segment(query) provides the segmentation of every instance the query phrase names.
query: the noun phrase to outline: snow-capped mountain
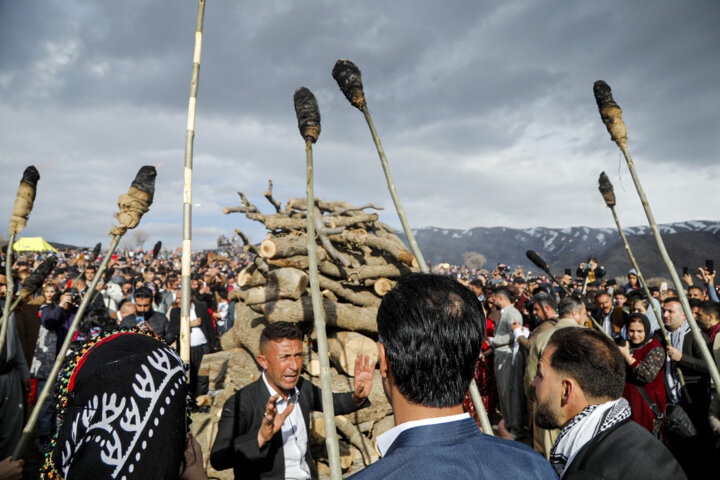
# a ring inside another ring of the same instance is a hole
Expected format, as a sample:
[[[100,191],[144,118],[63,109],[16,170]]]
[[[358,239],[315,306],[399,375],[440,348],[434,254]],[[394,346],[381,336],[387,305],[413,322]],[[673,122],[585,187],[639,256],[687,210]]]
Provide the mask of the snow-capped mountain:
[[[445,262],[462,265],[464,252],[479,252],[487,258],[487,266],[493,267],[500,261],[513,267],[518,266],[531,270],[537,270],[527,259],[524,253],[528,250],[535,250],[546,260],[553,270],[562,271],[565,267],[575,269],[590,256],[596,256],[612,276],[624,275],[631,266],[618,233],[615,229],[582,227],[560,228],[539,227],[517,229],[502,227],[478,227],[466,230],[448,229],[429,227],[414,230],[419,245],[427,261],[434,263]],[[687,266],[693,270],[705,264],[705,259],[714,259],[720,247],[720,221],[692,221],[660,225],[659,229],[677,269]],[[646,277],[667,274],[658,253],[656,244],[649,226],[623,227],[629,243]]]

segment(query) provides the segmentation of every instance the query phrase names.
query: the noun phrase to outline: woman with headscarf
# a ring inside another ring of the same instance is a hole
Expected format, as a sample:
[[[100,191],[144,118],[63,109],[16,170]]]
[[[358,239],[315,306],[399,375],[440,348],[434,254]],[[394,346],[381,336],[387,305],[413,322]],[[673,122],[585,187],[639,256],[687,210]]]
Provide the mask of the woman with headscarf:
[[[58,427],[42,470],[42,479],[49,480],[102,478],[125,479],[206,479],[202,466],[202,455],[199,445],[188,433],[188,412],[186,374],[182,361],[174,351],[158,338],[146,332],[117,329],[88,339],[82,348],[71,353],[58,376],[58,390],[55,397]]]
[[[627,365],[626,384],[622,395],[630,404],[632,411],[631,418],[656,436],[660,438],[662,422],[657,418],[665,409],[667,401],[664,380],[665,358],[665,351],[659,342],[651,337],[650,330],[650,323],[647,317],[640,313],[632,313],[626,322],[627,342],[619,346]],[[647,395],[644,396],[640,389]]]

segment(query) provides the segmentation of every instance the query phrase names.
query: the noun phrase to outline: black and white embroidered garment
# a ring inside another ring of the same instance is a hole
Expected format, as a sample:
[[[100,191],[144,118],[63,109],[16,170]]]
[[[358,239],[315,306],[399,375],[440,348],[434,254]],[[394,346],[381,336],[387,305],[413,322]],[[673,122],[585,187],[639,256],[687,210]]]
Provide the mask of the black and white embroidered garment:
[[[136,331],[113,332],[93,340],[72,359],[58,377],[60,388],[57,396],[58,406],[58,431],[44,469],[45,478],[108,478],[121,480],[140,479],[177,479],[185,446],[187,426],[187,398],[186,375],[182,362],[175,352],[154,336]]]

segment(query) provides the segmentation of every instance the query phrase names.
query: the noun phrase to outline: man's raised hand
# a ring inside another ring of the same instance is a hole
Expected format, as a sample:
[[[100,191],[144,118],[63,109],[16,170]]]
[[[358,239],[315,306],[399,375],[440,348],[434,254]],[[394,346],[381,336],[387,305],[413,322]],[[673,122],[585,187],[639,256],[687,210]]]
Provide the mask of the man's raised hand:
[[[367,355],[358,354],[355,364],[354,375],[354,387],[353,400],[359,405],[365,402],[372,390],[374,365],[370,364],[369,356]]]
[[[258,442],[259,448],[262,448],[264,444],[270,441],[275,433],[277,433],[281,428],[285,420],[292,412],[295,407],[295,402],[290,403],[282,413],[278,413],[276,403],[279,398],[279,394],[277,394],[270,397],[266,406],[262,422],[258,434]]]

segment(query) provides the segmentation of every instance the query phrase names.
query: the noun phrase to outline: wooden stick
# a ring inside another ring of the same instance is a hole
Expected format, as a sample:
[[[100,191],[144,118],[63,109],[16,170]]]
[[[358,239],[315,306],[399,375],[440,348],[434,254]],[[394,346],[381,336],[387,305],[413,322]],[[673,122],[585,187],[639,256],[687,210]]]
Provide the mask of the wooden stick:
[[[275,207],[277,213],[281,213],[282,209],[282,207],[281,203],[274,199],[272,192],[273,186],[272,179],[269,179],[268,184],[269,182],[268,189],[268,190],[264,192],[264,195],[267,200]]]
[[[404,208],[400,202],[396,187],[390,171],[388,163],[373,121],[367,106],[362,88],[361,76],[360,71],[353,62],[341,59],[336,63],[333,74],[341,89],[351,103],[362,111],[367,123],[378,152],[390,193],[406,237],[422,273],[428,273],[429,269],[426,263],[407,220]],[[483,432],[490,435],[494,435],[483,403],[475,401],[481,398],[474,378],[470,382],[471,396],[476,410],[480,419]],[[341,80],[343,76],[351,81],[349,85]]]
[[[6,255],[6,298],[3,311],[2,322],[0,329],[0,352],[2,352],[7,334],[12,297],[14,293],[14,282],[12,276],[12,256],[16,235],[20,233],[26,225],[27,220],[32,210],[36,193],[37,182],[40,177],[37,169],[33,166],[29,166],[23,172],[10,218],[9,233]]]
[[[599,189],[604,199],[606,204],[611,211],[619,234],[623,242],[625,249],[630,261],[638,276],[643,287],[644,292],[647,297],[655,315],[667,345],[672,345],[663,321],[661,313],[653,301],[653,297],[646,282],[639,266],[633,254],[628,241],[620,224],[615,208],[616,203],[612,185],[604,171],[602,172],[599,179]],[[690,396],[687,391],[683,374],[679,366],[675,365],[678,374],[678,378],[686,396],[689,400]]]
[[[6,268],[5,272],[6,278],[6,286],[5,301],[2,319],[2,325],[0,328],[0,352],[2,352],[7,334],[10,312],[12,311],[10,307],[12,302],[12,295],[14,291],[14,283],[12,275],[12,261],[13,245],[15,242],[15,233],[11,233],[8,240],[5,261],[6,259]]]
[[[315,331],[317,338],[323,411],[330,474],[331,480],[340,480],[343,476],[340,462],[339,443],[336,428],[333,402],[329,360],[328,356],[329,352],[322,299],[319,287],[318,270],[315,236],[315,215],[313,177],[313,164],[312,145],[317,139],[320,132],[320,115],[315,97],[308,89],[301,87],[294,93],[294,102],[301,134],[305,141],[307,182],[306,186],[307,194],[307,232],[309,271]]]
[[[708,367],[716,392],[720,392],[720,373],[708,348],[694,317],[682,284],[674,265],[669,256],[648,201],[640,181],[627,145],[627,130],[622,118],[622,111],[613,98],[609,85],[600,79],[594,85],[594,93],[602,119],[607,128],[612,140],[617,144],[624,156],[643,207],[659,251],[676,288],[679,299],[695,340],[701,351],[702,356]]]
[[[92,295],[86,294],[83,298],[65,337],[65,339],[57,356],[52,369],[48,376],[48,380],[38,396],[37,401],[25,426],[21,437],[11,457],[15,460],[20,459],[39,418],[43,405],[47,401],[50,391],[53,387],[56,379],[73,339],[74,335],[88,305]],[[94,278],[88,290],[90,292],[94,291],[106,268],[113,253],[116,249],[123,235],[117,234],[112,237],[108,253],[102,261]]]
[[[183,233],[181,271],[181,286],[182,296],[181,301],[180,342],[180,354],[182,361],[187,365],[190,361],[190,323],[191,257],[192,229],[191,225],[192,211],[192,176],[196,110],[200,63],[201,59],[203,23],[204,19],[205,0],[198,0],[198,8],[196,24],[195,39],[187,121],[184,164],[183,220]]]

